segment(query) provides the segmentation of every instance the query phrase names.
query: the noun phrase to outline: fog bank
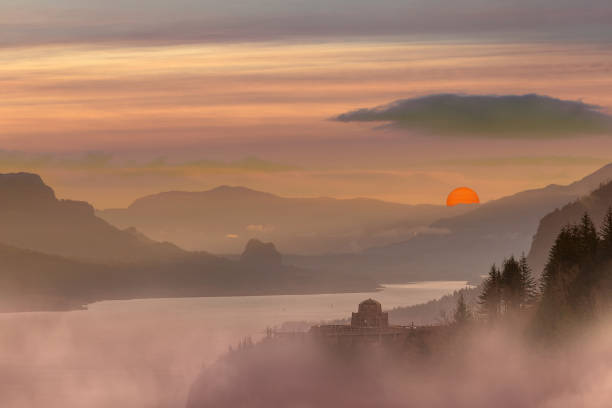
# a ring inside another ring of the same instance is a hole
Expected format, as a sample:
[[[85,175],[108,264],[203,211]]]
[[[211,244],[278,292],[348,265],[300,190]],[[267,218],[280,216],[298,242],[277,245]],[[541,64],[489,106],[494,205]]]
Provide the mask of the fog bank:
[[[471,335],[464,333],[457,342],[447,343],[442,339],[435,353],[421,353],[418,357],[411,353],[400,353],[378,348],[357,350],[354,355],[332,355],[316,347],[295,343],[288,343],[283,346],[262,344],[225,359],[204,371],[194,387],[188,407],[247,407],[251,408],[275,406],[290,407],[407,407],[539,407],[607,407],[612,396],[612,327],[608,324],[573,342],[551,347],[528,345],[509,329],[477,330]]]
[[[204,325],[195,325],[193,319],[170,314],[154,315],[120,313],[97,314],[86,312],[5,314],[0,315],[0,405],[4,408],[30,408],[34,407],[57,408],[75,407],[92,408],[124,407],[128,408],[153,407],[184,407],[189,385],[203,364],[212,362],[243,334],[236,331],[212,331]]]

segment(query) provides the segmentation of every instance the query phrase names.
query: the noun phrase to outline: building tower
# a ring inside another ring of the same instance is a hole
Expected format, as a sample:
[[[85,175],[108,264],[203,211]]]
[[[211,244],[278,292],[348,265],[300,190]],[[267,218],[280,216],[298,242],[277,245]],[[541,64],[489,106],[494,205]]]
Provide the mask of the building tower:
[[[388,312],[382,312],[382,307],[380,303],[370,298],[360,303],[358,309],[358,313],[352,313],[351,326],[353,328],[388,328]]]

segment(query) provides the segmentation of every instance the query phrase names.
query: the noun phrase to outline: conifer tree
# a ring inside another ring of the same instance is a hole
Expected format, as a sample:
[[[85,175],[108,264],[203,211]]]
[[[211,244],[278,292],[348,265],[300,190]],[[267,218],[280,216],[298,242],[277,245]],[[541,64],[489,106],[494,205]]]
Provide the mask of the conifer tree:
[[[580,242],[579,246],[581,251],[581,260],[583,264],[590,264],[594,263],[599,244],[599,237],[595,226],[591,218],[587,212],[585,212],[581,219],[580,223],[578,227],[578,231]]]
[[[501,275],[499,270],[494,264],[490,270],[487,278],[483,284],[483,290],[479,297],[479,301],[481,312],[487,319],[491,321],[496,319],[501,314]]]
[[[512,256],[503,262],[503,268],[501,274],[501,283],[502,287],[501,291],[504,311],[515,311],[520,309],[524,298],[525,298],[523,277],[519,262]]]
[[[599,261],[597,255],[601,246],[598,233],[589,215],[585,213],[578,225],[564,227],[557,237],[555,243],[551,249],[548,262],[545,268],[541,283],[542,291],[542,297],[538,314],[540,323],[546,326],[551,333],[556,331],[563,327],[568,327],[566,323],[573,321],[579,321],[590,317],[594,312],[594,304],[593,291],[601,280]]]
[[[604,261],[609,261],[612,257],[612,205],[608,209],[603,221],[600,236],[601,234],[601,251]]]
[[[600,272],[601,286],[600,288],[603,292],[604,296],[609,297],[612,292],[612,206],[610,206],[607,211],[604,217],[600,233],[600,244],[598,260],[600,264]]]
[[[536,283],[534,278],[533,278],[531,269],[528,264],[527,259],[523,253],[519,261],[519,265],[521,277],[522,287],[522,297],[521,302],[523,308],[533,304],[536,300],[538,295]]]
[[[562,277],[572,265],[580,263],[582,259],[582,253],[579,235],[580,237],[578,226],[567,225],[562,228],[549,252],[548,260],[541,278],[541,293],[545,299],[553,295],[553,292],[560,288],[555,287],[556,283],[563,281]]]
[[[458,300],[456,309],[454,315],[454,320],[456,324],[461,325],[465,325],[471,318],[471,313],[470,313],[464,298],[463,292],[460,292]]]
[[[567,313],[568,276],[572,273],[572,264],[575,268],[576,262],[580,260],[577,255],[578,249],[578,235],[576,226],[567,225],[562,228],[549,252],[548,260],[541,278],[540,291],[541,295],[541,299],[538,311],[537,327],[543,333],[547,335],[553,335],[557,334],[560,327],[560,323],[564,318]]]
[[[589,214],[585,212],[581,220],[579,227],[579,235],[582,260],[579,264],[579,269],[577,274],[569,287],[567,299],[571,312],[582,319],[593,317],[595,306],[594,291],[596,287],[601,281],[601,275],[602,269],[599,263],[598,254],[600,254],[601,242],[596,228]]]

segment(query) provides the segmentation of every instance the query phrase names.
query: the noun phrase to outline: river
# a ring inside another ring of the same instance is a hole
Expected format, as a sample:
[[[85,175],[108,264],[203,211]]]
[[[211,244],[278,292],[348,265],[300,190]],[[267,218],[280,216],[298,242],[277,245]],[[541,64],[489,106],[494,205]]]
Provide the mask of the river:
[[[266,327],[273,327],[287,321],[320,321],[349,317],[360,301],[371,297],[381,302],[384,309],[423,303],[465,286],[465,282],[422,282],[402,285],[386,285],[378,292],[366,293],[155,299],[98,302],[81,311],[7,314],[0,315],[0,407],[22,407],[43,406],[47,408],[65,407],[98,408],[114,406],[127,407],[182,407],[190,384],[203,364],[209,364],[247,335],[256,339],[264,333]]]

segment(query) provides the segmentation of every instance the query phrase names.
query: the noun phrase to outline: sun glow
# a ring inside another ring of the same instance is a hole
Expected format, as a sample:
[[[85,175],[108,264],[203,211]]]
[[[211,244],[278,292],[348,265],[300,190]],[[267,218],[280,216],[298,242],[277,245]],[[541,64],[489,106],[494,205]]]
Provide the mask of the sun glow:
[[[447,206],[454,206],[458,204],[476,204],[481,203],[478,194],[473,190],[467,187],[460,187],[455,189],[448,195],[447,200]]]

